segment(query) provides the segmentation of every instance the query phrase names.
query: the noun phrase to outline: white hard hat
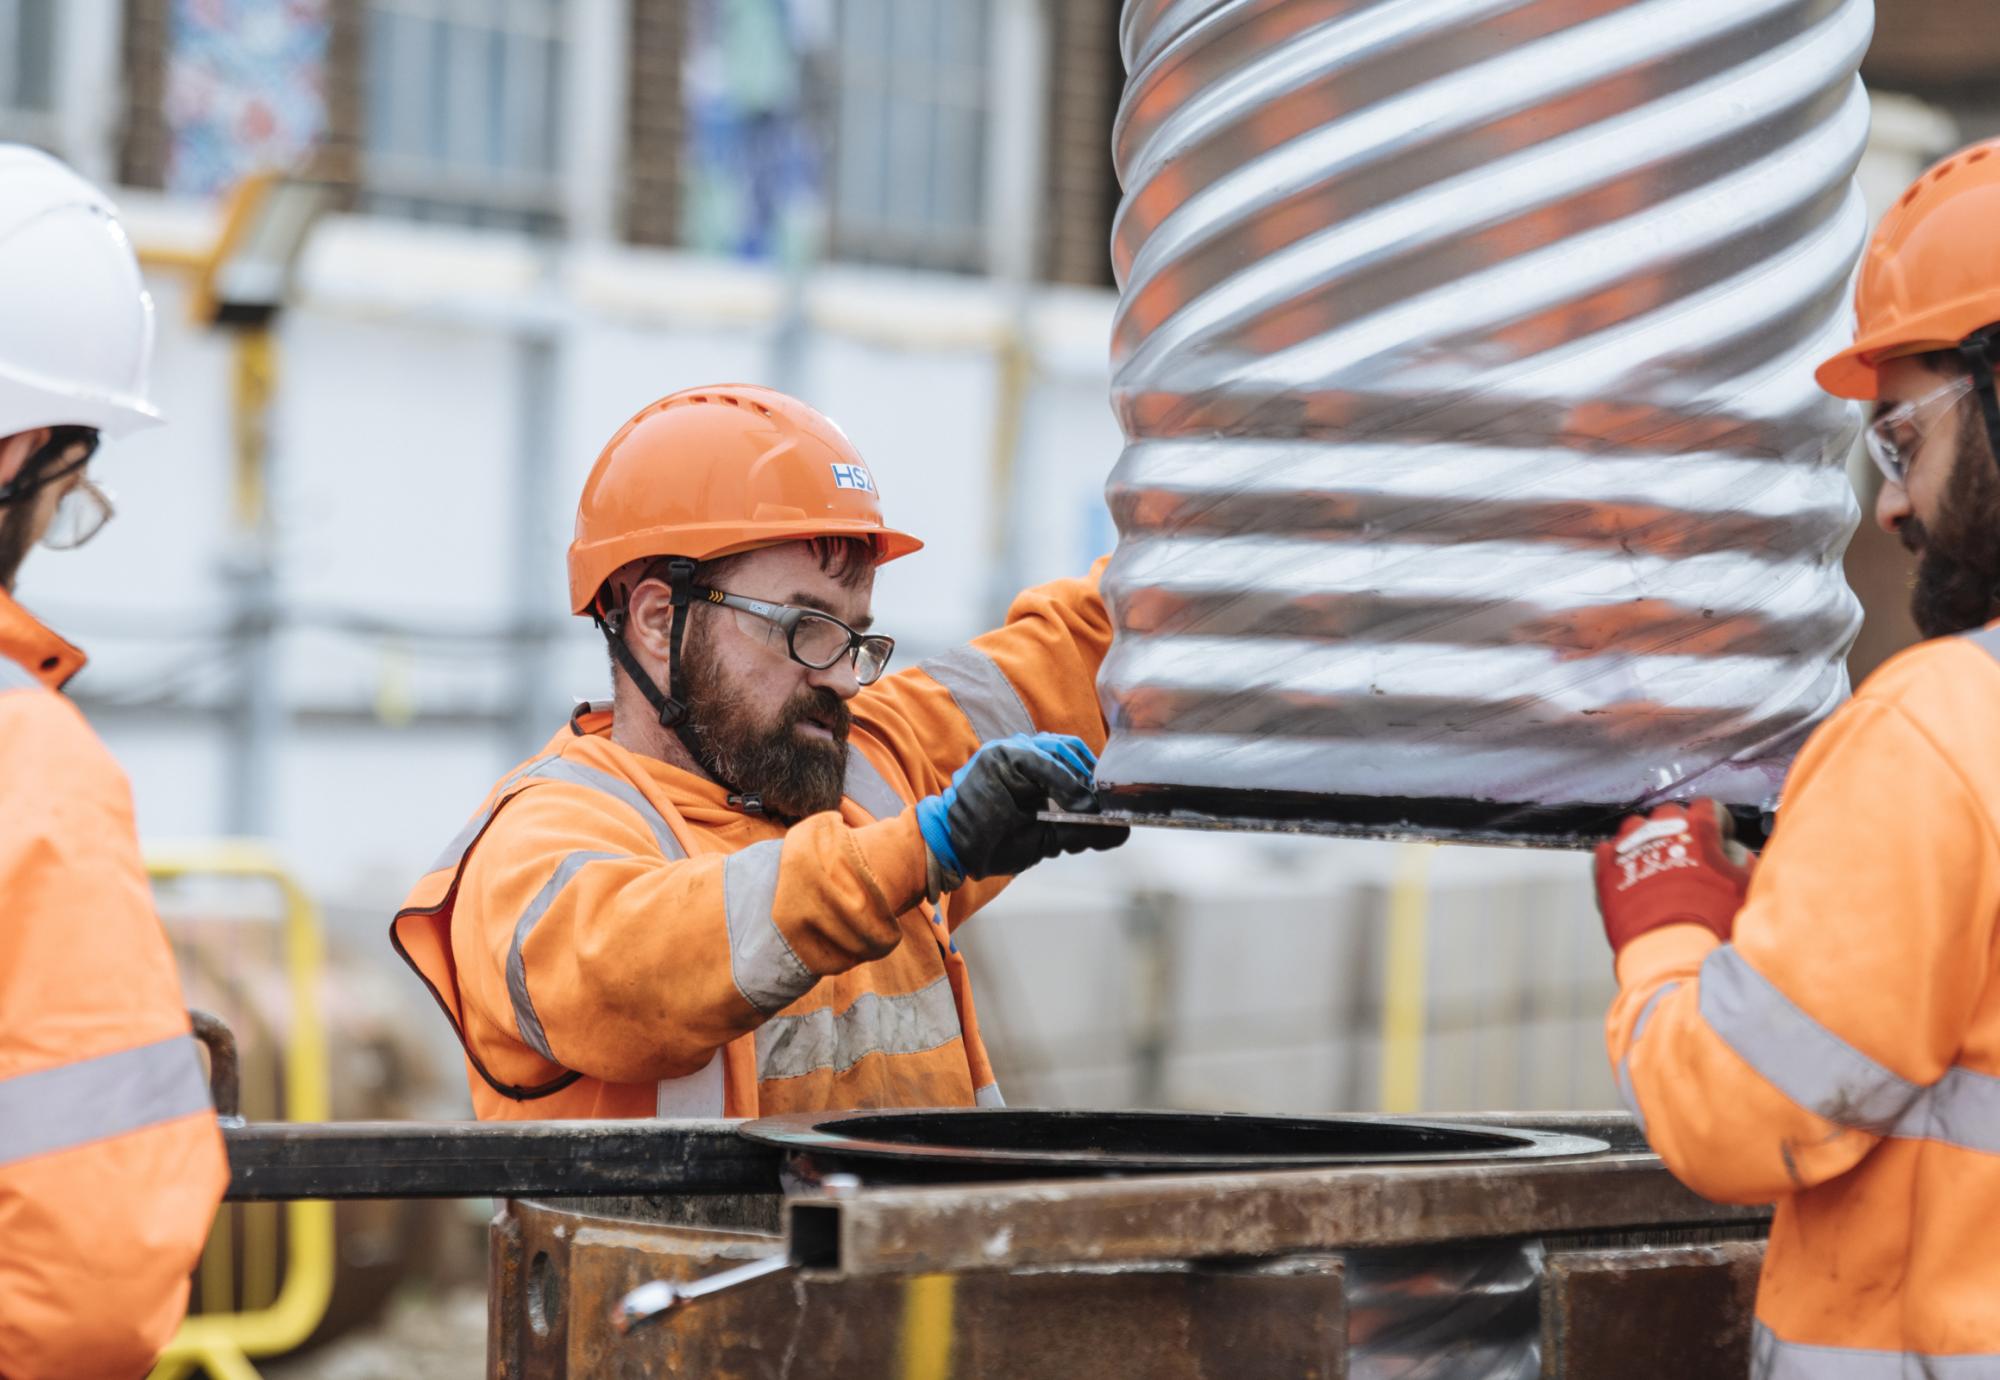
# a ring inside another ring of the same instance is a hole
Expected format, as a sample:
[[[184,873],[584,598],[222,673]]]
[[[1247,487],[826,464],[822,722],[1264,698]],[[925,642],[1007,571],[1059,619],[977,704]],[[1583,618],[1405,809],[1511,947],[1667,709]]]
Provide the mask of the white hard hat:
[[[163,420],[147,395],[153,332],[153,305],[143,283],[134,251],[107,196],[53,158],[25,145],[0,143],[0,438],[47,426],[86,425],[116,437]]]

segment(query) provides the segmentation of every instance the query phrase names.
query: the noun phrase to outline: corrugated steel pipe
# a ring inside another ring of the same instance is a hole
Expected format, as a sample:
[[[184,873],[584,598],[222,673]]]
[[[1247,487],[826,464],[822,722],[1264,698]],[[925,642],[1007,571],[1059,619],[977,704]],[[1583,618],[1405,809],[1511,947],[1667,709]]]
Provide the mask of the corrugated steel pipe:
[[[1752,812],[1770,806],[1796,744],[1847,692],[1842,659],[1860,618],[1838,563],[1858,510],[1842,469],[1859,417],[1815,388],[1810,367],[1846,342],[1845,288],[1868,227],[1853,173],[1868,134],[1868,104],[1855,73],[1873,28],[1870,0],[1127,0],[1122,33],[1129,76],[1114,139],[1124,196],[1112,245],[1122,292],[1113,345],[1113,401],[1129,442],[1107,490],[1121,538],[1105,584],[1118,633],[1099,686],[1114,731],[1099,774],[1111,807],[1271,819],[1288,815],[1414,833],[1570,837],[1598,832],[1627,807],[1704,793]]]

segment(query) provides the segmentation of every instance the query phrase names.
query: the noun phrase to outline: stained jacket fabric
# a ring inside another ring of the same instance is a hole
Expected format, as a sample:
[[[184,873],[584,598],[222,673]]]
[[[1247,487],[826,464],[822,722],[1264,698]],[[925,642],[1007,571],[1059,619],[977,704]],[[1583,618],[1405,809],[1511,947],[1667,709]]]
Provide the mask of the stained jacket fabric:
[[[2000,1375],[2000,1255],[1990,1243],[2000,1212],[2000,961],[2000,624],[1977,635],[1924,643],[1886,664],[1815,735],[1793,769],[1774,839],[1759,864],[1729,944],[1698,925],[1670,926],[1639,937],[1622,953],[1607,1034],[1620,1085],[1655,1149],[1687,1185],[1716,1201],[1777,1204],[1757,1305],[1754,1374],[1765,1379]]]
[[[864,689],[854,700],[846,797],[839,808],[787,826],[730,808],[723,787],[612,742],[609,711],[585,707],[536,756],[506,775],[414,889],[392,925],[392,941],[437,997],[465,1046],[474,1105],[482,1119],[744,1115],[837,1108],[994,1104],[1001,1098],[979,1033],[965,964],[951,932],[1005,886],[1005,877],[966,884],[934,908],[924,901],[925,851],[910,804],[939,790],[984,741],[1034,729],[1073,733],[1100,749],[1106,733],[1093,682],[1111,636],[1095,573],[1023,593],[1001,629]]]
[[[137,842],[128,782],[60,687],[84,659],[0,592],[0,1375],[10,1380],[129,1380],[144,1373],[173,1333],[185,1309],[189,1275],[205,1240],[227,1177],[223,1149],[170,950],[152,904]]]

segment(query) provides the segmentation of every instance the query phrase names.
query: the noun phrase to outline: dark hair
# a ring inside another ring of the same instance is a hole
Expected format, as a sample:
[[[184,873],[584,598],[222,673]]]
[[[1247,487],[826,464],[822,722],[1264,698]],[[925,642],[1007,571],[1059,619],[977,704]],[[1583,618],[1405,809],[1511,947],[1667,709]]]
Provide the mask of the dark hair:
[[[1923,352],[1909,357],[1920,367],[1930,372],[1946,375],[1960,375],[1969,373],[1967,358],[1954,347]]]
[[[857,588],[876,564],[876,546],[866,538],[821,536],[807,539],[821,571],[847,589]],[[694,581],[697,585],[716,587],[748,558],[756,553],[752,550],[720,557],[697,565]]]
[[[1947,347],[1910,356],[1919,366],[1931,372],[1946,375],[1966,375],[1972,372],[1970,359],[1959,347]],[[1972,337],[2000,328],[2000,321],[1973,332]]]
[[[0,505],[33,495],[45,484],[72,472],[88,462],[97,450],[100,434],[96,428],[82,425],[60,424],[49,427],[49,435],[41,447],[27,458],[18,474],[0,488]],[[78,446],[86,448],[83,457],[67,465],[59,463]]]

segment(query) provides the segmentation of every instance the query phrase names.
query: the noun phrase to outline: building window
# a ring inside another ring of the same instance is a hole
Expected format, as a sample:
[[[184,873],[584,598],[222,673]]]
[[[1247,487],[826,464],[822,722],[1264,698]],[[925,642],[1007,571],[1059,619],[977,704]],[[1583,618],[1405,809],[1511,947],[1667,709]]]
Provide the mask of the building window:
[[[382,213],[459,223],[545,229],[559,220],[561,195],[558,162],[565,49],[564,0],[366,0],[367,17],[361,182],[364,204]]]
[[[56,0],[0,0],[0,137],[47,146],[54,141],[53,80],[55,57]]]
[[[832,253],[839,259],[975,272],[985,264],[986,161],[989,112],[987,54],[992,13],[991,0],[838,0],[833,48],[834,92],[830,221]]]

